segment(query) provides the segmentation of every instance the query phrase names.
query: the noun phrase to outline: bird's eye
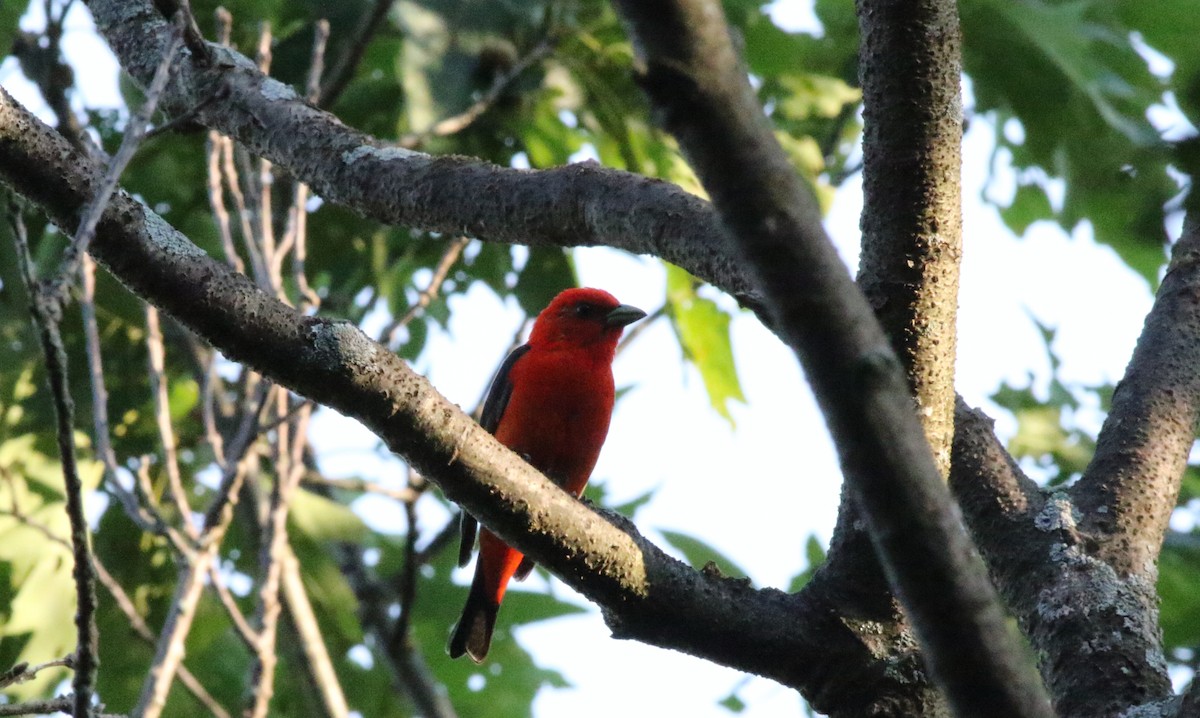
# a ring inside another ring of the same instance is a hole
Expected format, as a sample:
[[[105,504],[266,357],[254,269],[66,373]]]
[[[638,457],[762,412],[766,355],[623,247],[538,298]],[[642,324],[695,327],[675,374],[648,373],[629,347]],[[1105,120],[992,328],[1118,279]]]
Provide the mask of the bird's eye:
[[[587,318],[592,317],[595,313],[596,306],[586,303],[580,303],[575,306],[575,315],[581,318]]]

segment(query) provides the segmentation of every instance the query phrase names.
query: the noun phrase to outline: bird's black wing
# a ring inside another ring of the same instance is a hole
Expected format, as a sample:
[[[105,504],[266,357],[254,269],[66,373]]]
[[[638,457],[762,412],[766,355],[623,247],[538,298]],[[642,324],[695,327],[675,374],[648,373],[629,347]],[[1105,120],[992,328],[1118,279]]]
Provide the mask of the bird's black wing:
[[[482,410],[480,425],[490,433],[495,433],[511,397],[513,386],[510,375],[512,368],[519,359],[531,349],[526,343],[512,351],[500,366],[493,379]],[[470,560],[475,541],[478,523],[476,519],[463,509],[460,520],[460,543],[458,561],[458,566],[465,566]]]

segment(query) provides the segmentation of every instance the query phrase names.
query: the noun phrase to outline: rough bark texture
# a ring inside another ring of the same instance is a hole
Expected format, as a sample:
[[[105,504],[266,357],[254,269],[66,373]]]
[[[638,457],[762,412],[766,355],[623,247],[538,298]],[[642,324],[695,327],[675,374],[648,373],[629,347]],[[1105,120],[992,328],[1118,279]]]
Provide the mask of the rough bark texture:
[[[984,554],[994,580],[1035,649],[1056,710],[1060,717],[1118,716],[1131,707],[1160,702],[1171,695],[1157,622],[1157,597],[1141,578],[1121,575],[1096,555],[1096,544],[1080,529],[1078,508],[1064,491],[1046,495],[1021,473],[991,432],[990,422],[980,414],[960,404],[951,479],[967,521]]]
[[[721,18],[710,3],[695,23],[638,35],[644,52],[683,53],[680,63],[650,64],[646,87],[662,99],[678,102],[665,116],[688,146],[729,226],[745,237],[763,278],[752,276],[711,206],[665,183],[587,165],[537,172],[498,168],[470,158],[437,158],[380,144],[305,104],[233,52],[215,50],[212,66],[194,66],[185,52],[163,103],[174,115],[201,106],[197,117],[317,186],[329,198],[382,221],[527,244],[602,244],[666,257],[752,306],[796,346],[827,408],[856,494],[868,497],[872,528],[886,549],[912,559],[890,567],[891,579],[907,583],[917,623],[932,624],[936,657],[958,682],[977,676],[983,686],[998,675],[973,663],[998,634],[972,638],[956,628],[974,609],[994,619],[993,605],[970,584],[964,594],[947,564],[970,560],[949,506],[924,480],[938,473],[935,462],[915,448],[920,437],[899,369],[865,302],[846,311],[848,276],[827,245],[814,203],[757,127],[738,124],[760,114],[740,75],[709,81],[720,62],[736,62],[721,29],[716,52],[687,36]],[[800,595],[791,597],[697,574],[663,555],[618,518],[594,513],[562,494],[470,422],[397,359],[344,323],[298,316],[206,256],[143,207],[121,194],[101,225],[95,253],[137,293],[171,312],[224,351],[298,391],[360,419],[472,511],[599,604],[617,635],[671,647],[802,688],[818,708],[837,715],[934,715],[945,709],[920,667],[920,655],[882,584],[868,543],[845,549],[865,528],[852,512],[841,514],[829,566]],[[1195,347],[1200,343],[1200,233],[1192,216],[1104,429],[1094,462],[1074,489],[1045,497],[1021,475],[979,415],[960,409],[950,480],[995,581],[1032,642],[1061,716],[1193,715],[1199,692],[1172,699],[1163,661],[1153,586],[1156,557],[1191,441],[1200,393]],[[949,280],[941,270],[955,257],[933,187],[946,158],[936,156],[907,196],[874,184],[909,172],[902,163],[868,171],[868,202],[910,222],[902,230],[864,220],[864,232],[882,243],[864,250],[864,281],[878,311],[920,354],[945,328],[944,313],[905,318],[913,286]],[[97,169],[0,92],[0,179],[40,204],[62,227],[72,230],[97,178]],[[148,0],[90,0],[91,7],[129,73],[145,82],[154,71],[171,31]],[[947,131],[955,116],[929,116],[935,127],[896,142],[958,146]],[[963,710],[972,715],[1019,715],[982,689]],[[881,98],[884,117],[868,107],[868,131],[921,108]],[[667,3],[628,0],[625,10],[639,21],[661,22]],[[870,12],[920,13],[909,3],[861,3]],[[898,246],[915,253],[912,269],[882,264]],[[946,100],[935,88],[917,87],[920,102]],[[935,38],[946,29],[940,14],[925,28]],[[732,101],[714,107],[703,103],[726,90]],[[773,311],[767,317],[762,286],[771,290]],[[884,27],[889,43],[912,39]],[[931,374],[923,380],[931,387],[947,379]],[[966,596],[965,613],[950,604]]]
[[[1200,224],[1190,220],[1179,243],[1098,441],[1095,457],[1080,480],[1069,489],[1044,496],[1014,466],[980,416],[960,406],[951,482],[995,580],[1039,655],[1042,672],[1060,716],[1116,716],[1134,706],[1164,706],[1172,694],[1158,624],[1157,561],[1167,521],[1176,500],[1200,411],[1200,370],[1194,361],[1200,340]]]
[[[442,396],[394,354],[370,340],[352,324],[302,315],[255,287],[251,280],[208,256],[144,206],[118,192],[100,222],[91,250],[96,259],[136,294],[156,304],[234,360],[244,362],[272,380],[361,421],[440,488],[507,540],[601,606],[615,635],[685,652],[799,688],[830,669],[826,660],[831,639],[847,631],[831,604],[805,594],[794,596],[772,589],[755,590],[744,582],[694,571],[648,542],[620,515],[594,512],[536,472]],[[0,90],[0,180],[44,209],[61,228],[75,225],[100,176],[100,169]],[[858,650],[859,675],[872,674],[879,680],[897,680],[866,661]]]
[[[822,229],[816,204],[781,152],[735,52],[719,4],[701,0],[655,1],[617,0],[645,67],[643,83],[667,128],[676,135],[726,225],[761,280],[762,291],[781,334],[798,355],[828,422],[849,484],[862,508],[882,561],[917,630],[936,679],[958,714],[976,716],[1051,715],[1040,684],[1007,629],[1000,604],[961,524],[917,420],[901,366],[861,292],[853,284]]]
[[[747,307],[759,310],[760,298],[708,203],[669,183],[584,163],[540,171],[499,167],[471,157],[430,155],[385,144],[343,125],[336,117],[305,102],[290,87],[263,75],[249,59],[229,49],[213,46],[216,63],[203,67],[184,51],[159,106],[172,117],[195,110],[194,120],[235,139],[254,153],[285,167],[322,197],[382,222],[506,243],[567,246],[604,245],[665,258],[734,296]],[[99,27],[128,73],[145,84],[153,74],[173,31],[149,0],[90,0],[89,5]],[[479,202],[482,196],[496,201]]]
[[[954,369],[962,221],[960,196],[962,113],[960,92],[961,46],[956,3],[948,0],[920,0],[900,4],[891,0],[857,0],[861,38],[859,61],[864,110],[862,250],[858,281],[905,366],[925,431],[940,471],[948,474],[954,410]]]
[[[1070,494],[1086,517],[1081,526],[1101,544],[1098,554],[1121,574],[1141,577],[1152,589],[1157,577],[1157,559],[1195,434],[1200,411],[1200,376],[1196,359],[1200,354],[1200,288],[1200,217],[1191,214],[1150,313],[1125,375],[1114,393],[1111,412],[1098,438],[1094,459]]]

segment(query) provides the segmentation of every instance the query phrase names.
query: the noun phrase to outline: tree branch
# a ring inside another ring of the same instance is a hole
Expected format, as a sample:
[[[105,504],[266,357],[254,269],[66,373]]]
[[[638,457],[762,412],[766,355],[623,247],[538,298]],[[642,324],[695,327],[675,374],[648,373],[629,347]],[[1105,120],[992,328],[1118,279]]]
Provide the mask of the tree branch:
[[[1114,393],[1111,410],[1097,439],[1095,456],[1070,493],[1084,516],[1082,527],[1101,543],[1098,554],[1122,574],[1142,576],[1152,592],[1157,576],[1157,558],[1194,439],[1196,422],[1200,417],[1200,370],[1195,361],[1200,340],[1200,317],[1195,298],[1200,288],[1200,213],[1191,212],[1135,349],[1125,375]]]
[[[615,635],[683,651],[798,687],[823,669],[825,628],[838,623],[827,607],[771,589],[753,590],[742,582],[701,574],[663,553],[618,515],[594,512],[536,472],[459,410],[398,358],[347,323],[303,316],[206,255],[140,203],[119,192],[103,216],[91,249],[94,256],[134,292],[150,300],[236,361],[240,361],[304,395],[360,420],[425,476],[437,482],[448,498],[461,504],[502,536],[602,607]],[[0,90],[0,179],[40,204],[57,222],[70,226],[86,202],[100,171]],[[204,525],[214,525],[214,515],[229,514],[228,491],[220,491]]]
[[[98,637],[95,620],[96,609],[95,574],[89,543],[89,532],[83,502],[83,486],[79,476],[74,444],[74,403],[69,390],[66,353],[60,332],[61,308],[53,286],[38,282],[28,246],[25,227],[17,208],[10,208],[9,216],[29,300],[31,317],[37,332],[46,363],[47,380],[52,394],[56,421],[56,434],[63,474],[65,501],[71,532],[71,543],[73,558],[73,575],[76,591],[76,611],[75,620],[77,641],[74,658],[73,697],[70,710],[75,718],[91,718],[95,676],[99,664]]]
[[[316,617],[304,586],[298,559],[289,545],[285,547],[281,576],[284,599],[289,615],[299,637],[306,657],[305,668],[311,673],[312,679],[321,696],[325,715],[331,718],[346,718],[349,709],[330,656],[328,652]]]
[[[820,224],[820,213],[810,189],[802,184],[777,143],[733,47],[719,4],[694,0],[642,2],[617,0],[644,68],[642,82],[666,127],[676,136],[724,222],[757,273],[776,325],[803,365],[835,439],[850,489],[861,505],[888,577],[913,621],[936,679],[959,715],[1050,716],[1049,703],[1005,623],[1003,611],[961,523],[922,433],[900,364],[867,303],[846,272]]]
[[[315,100],[315,105],[321,107],[329,107],[334,104],[348,85],[363,57],[373,37],[382,27],[389,11],[394,4],[394,0],[375,0],[371,11],[363,16],[353,35],[346,42],[342,43],[344,50],[338,58],[322,84],[319,95]]]
[[[160,106],[173,115],[197,109],[196,120],[243,143],[250,151],[282,166],[325,198],[379,221],[456,235],[467,234],[489,241],[548,246],[609,246],[664,258],[730,294],[749,307],[759,310],[759,293],[707,203],[671,184],[586,163],[539,171],[504,168],[466,157],[437,157],[380,143],[343,125],[336,118],[303,102],[292,89],[262,75],[247,58],[227,49],[214,47],[218,60],[210,70],[195,66],[187,55],[180,56]],[[89,0],[97,24],[128,71],[140,82],[147,82],[173,30],[145,0]],[[504,200],[479,203],[480,195]]]
[[[959,269],[962,251],[960,190],[962,119],[959,23],[956,3],[943,0],[922,0],[901,4],[876,0],[857,0],[861,39],[859,72],[864,106],[862,251],[858,283],[905,366],[925,432],[941,474],[948,474],[955,407],[954,375]]]
[[[959,191],[961,116],[957,18],[952,4],[924,1],[905,5],[861,2],[858,9],[863,39],[860,49],[860,79],[864,91],[865,161],[862,253],[858,282],[903,363],[925,433],[940,473],[948,473],[952,428],[955,327],[961,234]],[[914,637],[909,620],[898,610],[851,491],[844,491],[827,560],[808,587],[814,592],[836,596],[840,613],[881,627],[879,652],[890,656],[911,680],[898,687],[916,704],[909,711],[929,715],[945,712],[944,700],[931,685],[911,647]],[[876,694],[879,704],[895,700],[895,694]]]
[[[1095,555],[1095,543],[1076,521],[1081,514],[1064,491],[1045,496],[1024,476],[994,436],[988,419],[960,403],[958,407],[951,482],[968,524],[986,560],[993,579],[1038,654],[1040,666],[1058,715],[1064,718],[1122,714],[1130,708],[1165,699],[1171,694],[1157,621],[1157,599],[1142,581],[1122,575]]]

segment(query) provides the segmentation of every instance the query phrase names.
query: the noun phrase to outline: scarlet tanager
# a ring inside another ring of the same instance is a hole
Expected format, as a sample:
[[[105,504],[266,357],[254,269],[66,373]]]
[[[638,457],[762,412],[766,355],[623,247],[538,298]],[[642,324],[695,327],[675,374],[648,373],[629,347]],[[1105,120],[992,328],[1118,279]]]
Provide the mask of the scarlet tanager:
[[[595,465],[608,430],[614,401],[614,384],[611,366],[623,327],[646,316],[644,311],[618,302],[610,293],[598,289],[574,288],[563,291],[538,315],[527,343],[512,352],[498,370],[484,404],[480,425],[553,481],[576,496],[581,494]],[[479,533],[480,552],[467,602],[447,646],[452,659],[465,654],[479,664],[488,653],[497,613],[511,577],[525,578],[534,564],[485,528]],[[469,561],[476,533],[476,520],[463,511],[459,566]]]

